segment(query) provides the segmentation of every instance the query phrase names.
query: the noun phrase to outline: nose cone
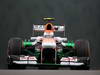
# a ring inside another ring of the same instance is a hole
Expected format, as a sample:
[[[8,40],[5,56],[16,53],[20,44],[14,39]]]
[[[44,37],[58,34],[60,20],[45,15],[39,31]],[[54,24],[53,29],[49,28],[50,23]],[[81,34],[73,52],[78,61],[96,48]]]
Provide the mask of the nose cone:
[[[42,42],[42,47],[45,48],[56,48],[56,43],[54,39],[52,38],[44,38]]]

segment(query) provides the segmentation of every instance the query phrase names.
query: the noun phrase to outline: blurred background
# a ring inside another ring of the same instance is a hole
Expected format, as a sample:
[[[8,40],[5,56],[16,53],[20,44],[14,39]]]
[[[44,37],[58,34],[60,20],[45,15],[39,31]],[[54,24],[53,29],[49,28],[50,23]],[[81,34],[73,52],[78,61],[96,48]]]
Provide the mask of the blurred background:
[[[0,69],[5,69],[7,68],[6,64],[7,64],[6,60],[7,54],[6,54],[7,49],[7,45],[8,41],[11,37],[16,37],[27,38],[31,36],[32,34],[32,25],[35,24],[44,24],[44,22],[42,19],[42,18],[47,17],[55,17],[56,19],[54,23],[57,24],[65,24],[66,26],[66,37],[67,35],[68,39],[72,39],[74,40],[82,38],[80,39],[86,39],[90,41],[91,53],[91,69],[100,69],[100,0],[0,0]]]

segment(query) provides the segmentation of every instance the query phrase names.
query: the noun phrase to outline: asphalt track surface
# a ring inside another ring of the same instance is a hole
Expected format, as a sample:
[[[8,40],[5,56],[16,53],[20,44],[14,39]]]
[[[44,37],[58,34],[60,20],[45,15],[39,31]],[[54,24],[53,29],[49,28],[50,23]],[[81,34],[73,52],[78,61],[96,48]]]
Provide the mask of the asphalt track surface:
[[[85,75],[83,74],[90,75],[100,75],[100,71],[76,71],[66,70],[68,71],[64,70],[58,70],[60,71],[54,70],[18,70],[20,71],[16,70],[5,70],[7,71],[4,70],[2,71],[0,71],[0,74],[3,75]]]
[[[91,69],[100,69],[100,0],[0,0],[0,69],[7,69],[6,62],[6,57],[7,57],[6,53],[8,40],[12,37],[14,37],[29,38],[32,34],[32,24],[42,24],[44,23],[42,19],[44,17],[55,17],[56,19],[55,24],[65,24],[66,26],[66,36],[70,39],[76,40],[77,39],[86,39],[90,41],[91,55]]]

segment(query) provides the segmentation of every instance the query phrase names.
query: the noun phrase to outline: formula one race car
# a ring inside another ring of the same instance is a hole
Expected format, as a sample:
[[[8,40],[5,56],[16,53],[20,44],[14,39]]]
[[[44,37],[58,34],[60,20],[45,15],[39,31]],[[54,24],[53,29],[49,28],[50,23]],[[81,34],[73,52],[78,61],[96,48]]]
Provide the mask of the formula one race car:
[[[63,37],[55,36],[56,32],[61,32],[65,34],[65,25],[60,25],[62,26],[56,25],[55,25],[51,22],[56,19],[54,18],[44,18],[44,21],[48,22],[44,25],[34,25],[33,23],[33,32],[35,32],[40,33],[38,32],[43,32],[43,35],[41,36],[31,37],[29,38],[31,39],[23,40],[20,38],[11,38],[8,43],[7,53],[8,55],[7,61],[8,63],[8,68],[11,69],[23,69],[27,67],[25,66],[35,66],[39,68],[40,69],[48,69],[48,68],[52,69],[56,69],[60,67],[68,67],[68,66],[72,69],[89,69],[90,59],[90,54],[89,41],[87,40],[82,40],[82,39],[74,41],[68,40],[68,39],[66,36],[65,38]]]

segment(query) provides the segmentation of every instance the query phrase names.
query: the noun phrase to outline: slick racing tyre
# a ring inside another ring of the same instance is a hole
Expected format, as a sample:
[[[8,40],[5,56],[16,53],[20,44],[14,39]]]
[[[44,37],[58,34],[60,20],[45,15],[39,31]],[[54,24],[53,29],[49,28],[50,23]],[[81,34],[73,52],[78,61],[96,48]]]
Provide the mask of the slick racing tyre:
[[[87,40],[76,40],[75,43],[76,55],[79,57],[90,57],[90,52],[89,41]]]
[[[7,48],[8,52],[7,50],[8,58],[7,59],[8,65],[8,69],[25,69],[27,67],[24,65],[14,64],[13,61],[14,60],[8,57],[11,56],[17,56],[21,55],[22,49],[22,39],[20,38],[11,38],[8,43],[8,50]]]
[[[76,69],[80,70],[78,69],[83,70],[83,69],[88,70],[89,69],[90,59],[90,52],[89,41],[87,40],[76,40],[75,43],[75,54],[79,59],[80,57],[80,62],[81,60],[84,64],[85,65],[74,67],[70,68],[72,69]]]
[[[8,55],[20,55],[22,50],[22,39],[20,38],[11,38],[8,43]]]

